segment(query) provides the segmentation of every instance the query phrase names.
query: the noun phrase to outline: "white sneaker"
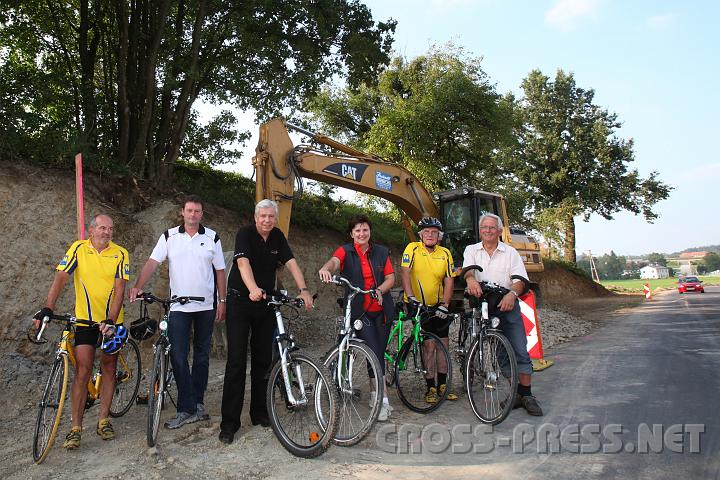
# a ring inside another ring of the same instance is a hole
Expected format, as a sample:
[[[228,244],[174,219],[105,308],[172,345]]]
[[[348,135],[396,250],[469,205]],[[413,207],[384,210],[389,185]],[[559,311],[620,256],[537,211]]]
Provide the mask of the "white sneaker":
[[[369,408],[370,406],[371,410],[376,402],[377,397],[377,393],[376,391],[372,391],[370,392],[369,403]]]
[[[387,420],[390,415],[392,408],[388,403],[383,402],[378,417],[378,421],[382,422],[387,421]]]

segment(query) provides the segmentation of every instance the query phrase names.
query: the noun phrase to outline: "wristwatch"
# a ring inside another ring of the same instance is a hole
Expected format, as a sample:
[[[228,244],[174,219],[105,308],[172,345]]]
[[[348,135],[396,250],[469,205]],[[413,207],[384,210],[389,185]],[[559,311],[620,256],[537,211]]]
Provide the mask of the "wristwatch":
[[[309,289],[305,287],[301,288],[300,287],[300,292],[309,291]]]
[[[218,299],[218,302],[221,303],[226,303],[226,299]]]
[[[511,293],[517,298],[519,297],[518,293],[511,289],[510,290],[509,292]]]

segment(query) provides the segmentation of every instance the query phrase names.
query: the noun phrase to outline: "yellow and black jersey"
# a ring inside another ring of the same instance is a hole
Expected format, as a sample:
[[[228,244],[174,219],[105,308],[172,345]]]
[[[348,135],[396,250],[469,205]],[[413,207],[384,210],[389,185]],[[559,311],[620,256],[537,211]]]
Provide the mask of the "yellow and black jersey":
[[[129,256],[127,250],[112,242],[101,252],[97,251],[89,240],[79,240],[74,242],[56,268],[56,270],[65,272],[74,276],[75,300],[75,316],[79,319],[101,322],[107,319],[114,295],[115,280],[119,278],[129,281]],[[121,308],[116,323],[123,323],[123,309]]]
[[[428,305],[436,305],[442,301],[443,293],[443,282],[445,278],[455,276],[452,255],[448,248],[437,245],[432,253],[428,252],[421,242],[411,242],[404,250],[400,267],[410,268],[410,276],[413,293],[416,298]]]

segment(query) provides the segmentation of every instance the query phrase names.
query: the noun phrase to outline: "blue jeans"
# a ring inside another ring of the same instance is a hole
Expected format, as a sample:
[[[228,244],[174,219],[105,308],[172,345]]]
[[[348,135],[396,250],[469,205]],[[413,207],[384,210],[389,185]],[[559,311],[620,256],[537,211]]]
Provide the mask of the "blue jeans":
[[[519,303],[516,299],[513,310],[506,312],[496,312],[497,316],[502,320],[500,326],[503,333],[509,340],[513,348],[517,360],[518,372],[521,374],[533,374],[532,363],[527,350],[527,339],[524,325],[520,310]]]
[[[208,383],[209,361],[209,353],[214,325],[215,310],[191,312],[170,311],[168,335],[171,345],[170,355],[173,373],[178,389],[177,412],[195,413],[197,403],[204,403],[204,394]],[[191,328],[193,332],[193,363],[191,372],[188,359]]]

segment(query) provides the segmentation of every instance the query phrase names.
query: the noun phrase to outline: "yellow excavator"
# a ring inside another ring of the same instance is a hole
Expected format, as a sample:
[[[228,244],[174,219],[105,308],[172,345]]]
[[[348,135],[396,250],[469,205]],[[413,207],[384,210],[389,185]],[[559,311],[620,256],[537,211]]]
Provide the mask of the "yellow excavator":
[[[542,272],[543,268],[539,244],[524,232],[510,228],[504,198],[500,195],[468,187],[432,193],[427,190],[412,172],[401,165],[389,162],[322,135],[317,134],[287,122],[279,117],[261,125],[258,144],[252,161],[256,175],[256,202],[266,198],[276,201],[279,206],[278,226],[288,237],[293,201],[302,189],[302,179],[306,178],[381,197],[395,204],[404,214],[403,223],[410,239],[416,241],[416,232],[409,220],[416,224],[424,216],[438,217],[444,225],[443,244],[450,249],[454,259],[461,261],[465,246],[480,241],[477,218],[484,213],[492,213],[502,217],[504,225],[502,240],[516,249],[523,259],[528,272]],[[313,144],[293,145],[288,129],[309,137]]]

